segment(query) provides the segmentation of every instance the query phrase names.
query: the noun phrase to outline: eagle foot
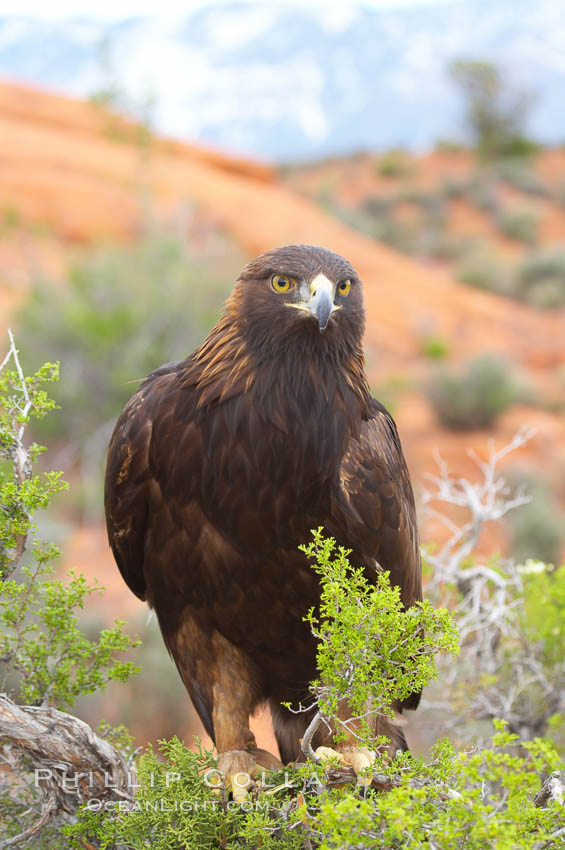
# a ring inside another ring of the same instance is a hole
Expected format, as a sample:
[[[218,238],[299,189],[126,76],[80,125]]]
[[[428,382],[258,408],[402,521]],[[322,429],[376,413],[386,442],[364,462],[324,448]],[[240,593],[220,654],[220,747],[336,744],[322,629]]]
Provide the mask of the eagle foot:
[[[218,756],[218,768],[223,775],[226,790],[231,793],[234,801],[240,803],[245,801],[248,797],[248,791],[253,784],[253,777],[258,773],[258,766],[256,760],[247,749],[233,749],[221,752]]]
[[[337,750],[323,746],[319,746],[315,752],[322,762],[328,762],[335,758],[341,764],[352,767],[357,778],[357,784],[363,788],[368,788],[371,784],[372,780],[372,776],[368,770],[375,760],[376,756],[375,752],[364,747],[347,746]]]

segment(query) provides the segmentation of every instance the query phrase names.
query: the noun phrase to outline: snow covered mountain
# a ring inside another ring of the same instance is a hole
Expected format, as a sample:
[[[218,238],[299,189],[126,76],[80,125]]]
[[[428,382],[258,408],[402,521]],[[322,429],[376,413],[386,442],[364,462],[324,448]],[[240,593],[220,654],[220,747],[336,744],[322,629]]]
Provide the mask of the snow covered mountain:
[[[187,12],[182,19],[131,18],[117,23],[90,19],[44,21],[14,17],[0,19],[0,75],[84,97],[116,81],[137,101],[153,97],[155,126],[162,132],[248,155],[277,160],[315,157],[364,148],[381,148],[399,145],[423,149],[440,137],[454,137],[462,128],[459,98],[446,74],[447,62],[456,57],[488,58],[499,63],[517,84],[533,90],[538,95],[529,131],[546,142],[565,142],[565,6],[562,0],[463,0],[450,3],[433,2],[380,8],[344,1],[342,8],[300,4],[208,1]]]

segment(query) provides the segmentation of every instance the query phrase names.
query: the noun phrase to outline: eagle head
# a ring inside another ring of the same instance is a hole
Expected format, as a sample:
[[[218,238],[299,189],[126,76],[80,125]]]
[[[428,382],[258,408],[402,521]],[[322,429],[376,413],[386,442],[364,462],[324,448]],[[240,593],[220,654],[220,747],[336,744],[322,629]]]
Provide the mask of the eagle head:
[[[249,262],[241,272],[236,290],[239,311],[254,334],[261,337],[261,328],[277,329],[277,336],[293,334],[326,334],[333,337],[347,336],[351,341],[360,342],[364,327],[362,284],[357,273],[350,263],[338,254],[318,246],[290,245],[267,251]]]
[[[317,387],[325,399],[334,394],[340,381],[342,399],[352,393],[358,401],[349,406],[359,413],[359,421],[369,402],[370,394],[365,375],[362,348],[364,321],[362,283],[355,269],[340,255],[318,246],[290,245],[265,252],[248,263],[242,270],[220,320],[186,363],[184,382],[199,387],[199,407],[204,408],[216,401],[222,401],[252,388],[265,399],[278,375],[293,397],[303,391],[306,407],[310,398],[308,387]]]

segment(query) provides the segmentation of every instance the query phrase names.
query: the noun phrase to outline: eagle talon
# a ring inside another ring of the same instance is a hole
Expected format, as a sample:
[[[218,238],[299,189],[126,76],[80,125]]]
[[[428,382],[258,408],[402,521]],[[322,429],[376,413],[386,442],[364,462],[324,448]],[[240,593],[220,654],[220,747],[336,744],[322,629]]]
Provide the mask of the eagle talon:
[[[316,756],[318,757],[321,762],[329,762],[333,759],[337,759],[341,763],[345,762],[343,755],[338,751],[332,748],[324,746],[319,746],[315,751]]]
[[[374,762],[376,758],[376,753],[364,747],[355,747],[351,746],[343,749],[342,754],[346,763],[352,767],[357,777],[357,784],[364,788],[368,788],[371,784],[372,780],[372,776],[367,770]]]
[[[255,759],[246,749],[235,749],[221,752],[218,757],[218,767],[224,777],[224,783],[227,793],[231,792],[233,800],[238,803],[244,802],[249,796],[249,790],[254,784],[252,777],[257,773],[258,768]]]
[[[357,784],[364,788],[370,787],[372,780],[372,776],[365,770],[370,767],[375,760],[376,756],[375,752],[364,747],[347,746],[339,751],[321,745],[315,752],[322,762],[328,762],[332,759],[337,759],[342,765],[352,767],[357,777]]]

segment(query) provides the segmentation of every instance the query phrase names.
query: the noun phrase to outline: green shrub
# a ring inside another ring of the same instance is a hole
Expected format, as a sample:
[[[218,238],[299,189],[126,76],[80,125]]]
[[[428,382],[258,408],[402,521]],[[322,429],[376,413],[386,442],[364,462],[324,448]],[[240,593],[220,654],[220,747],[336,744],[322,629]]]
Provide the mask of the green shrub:
[[[437,191],[435,192],[425,193],[420,196],[420,203],[424,219],[425,226],[429,227],[431,226],[440,229],[446,228],[447,220],[447,212],[445,199],[443,195]]]
[[[377,766],[384,790],[368,789],[363,795],[349,787],[328,788],[326,774],[311,763],[264,774],[247,804],[235,806],[215,796],[210,784],[216,772],[213,756],[200,748],[194,753],[178,740],[161,743],[160,758],[151,751],[140,760],[137,801],[105,811],[83,809],[76,824],[64,829],[73,850],[80,850],[93,841],[103,850],[121,846],[159,850],[216,850],[240,847],[270,850],[359,850],[363,848],[405,848],[409,850],[452,850],[459,847],[469,850],[483,850],[487,846],[496,850],[540,850],[558,850],[558,831],[565,826],[564,808],[554,800],[538,807],[533,800],[540,787],[540,776],[554,770],[559,761],[553,748],[541,739],[519,746],[517,736],[509,734],[502,723],[497,723],[489,747],[456,754],[447,741],[439,741],[433,748],[429,762],[404,754],[393,761],[379,758]]]
[[[440,138],[435,143],[435,151],[442,153],[463,153],[467,150],[464,144],[456,140],[448,138]]]
[[[322,537],[322,528],[313,532],[313,543],[299,547],[310,561],[319,578],[321,590],[319,607],[310,609],[306,619],[317,642],[317,678],[310,686],[321,722],[335,724],[334,740],[341,741],[352,717],[359,721],[352,727],[360,744],[374,749],[375,740],[371,719],[380,714],[390,714],[392,705],[403,700],[436,678],[435,656],[442,651],[456,653],[458,649],[455,624],[445,608],[435,608],[426,600],[416,603],[407,611],[402,604],[399,587],[390,585],[388,572],[378,573],[369,580],[364,569],[352,566],[349,561],[350,551],[337,547],[334,539]],[[344,705],[350,711],[346,719],[342,719]]]
[[[518,291],[521,298],[534,306],[550,308],[562,306],[565,302],[565,249],[561,247],[551,247],[547,248],[541,248],[530,254],[522,264],[518,267],[517,278]]]
[[[495,217],[499,214],[500,206],[498,188],[495,180],[490,172],[477,172],[470,178],[467,189],[467,194],[470,201],[478,208],[489,215]]]
[[[337,218],[348,226],[356,230],[369,236],[373,235],[374,224],[372,216],[368,214],[364,208],[353,208],[344,206],[338,203],[334,203],[328,210]]]
[[[400,188],[394,197],[395,204],[411,204],[424,208],[431,204],[434,205],[437,199],[441,202],[442,198],[435,190],[425,190],[416,186],[407,184]]]
[[[98,641],[90,641],[78,627],[76,611],[83,608],[90,595],[101,590],[98,586],[89,587],[84,577],[72,574],[66,583],[52,578],[52,563],[60,553],[56,546],[43,544],[38,538],[33,516],[40,509],[45,509],[55,494],[69,488],[60,473],[48,472],[41,475],[32,475],[32,466],[45,448],[36,444],[26,449],[23,435],[31,420],[44,417],[56,407],[42,386],[58,379],[58,366],[48,363],[24,380],[17,370],[0,369],[0,533],[0,692],[5,692],[10,680],[12,693],[27,702],[62,707],[72,706],[78,696],[98,690],[111,680],[125,681],[134,671],[132,663],[115,660],[114,654],[128,649],[133,643],[122,632],[122,622],[100,632]],[[25,550],[30,549],[28,563],[21,564]],[[27,456],[27,460],[21,465],[18,458]],[[17,580],[11,576],[18,569]]]
[[[510,137],[506,142],[501,150],[501,155],[510,159],[521,158],[531,159],[540,153],[541,147],[536,141],[522,134],[517,134]]]
[[[494,253],[480,249],[470,253],[456,270],[456,276],[461,282],[474,287],[499,294],[508,295],[512,293],[512,287],[513,283],[511,274],[509,270]]]
[[[560,666],[565,658],[565,564],[555,569],[540,569],[539,561],[532,564],[526,563],[525,579],[526,583],[524,598],[525,605],[524,624],[531,641],[542,648],[542,659],[549,669]]]
[[[497,720],[488,747],[457,753],[445,739],[434,744],[429,761],[402,752],[393,758],[379,749],[372,770],[374,783],[360,792],[338,766],[311,761],[260,774],[245,804],[236,805],[215,795],[216,761],[199,746],[193,753],[177,739],[160,743],[160,759],[151,749],[138,763],[138,789],[135,801],[109,810],[99,807],[83,808],[76,822],[64,830],[74,850],[81,850],[86,841],[106,850],[117,846],[150,847],[154,850],[216,850],[240,847],[276,850],[357,850],[361,848],[403,848],[483,850],[486,845],[497,850],[556,848],[560,832],[565,826],[565,812],[558,800],[536,800],[542,778],[558,768],[559,756],[546,740],[521,741]],[[315,560],[322,587],[322,607],[307,618],[319,640],[320,681],[312,684],[319,711],[333,715],[344,695],[362,715],[370,695],[378,706],[410,690],[416,681],[429,680],[433,647],[454,648],[454,631],[446,611],[434,611],[427,603],[404,612],[397,594],[382,575],[376,586],[369,585],[363,571],[351,567],[344,549],[335,550],[333,540],[324,540],[318,530],[313,543],[304,549]],[[556,611],[560,610],[562,593],[547,594]],[[420,627],[430,630],[425,639]]]
[[[449,344],[444,338],[432,335],[424,339],[421,344],[421,351],[426,357],[432,360],[445,360],[449,354]]]
[[[50,352],[65,365],[53,396],[65,413],[54,414],[38,432],[42,439],[65,440],[67,457],[81,478],[73,490],[73,505],[89,523],[101,519],[102,502],[100,498],[105,453],[114,421],[133,391],[135,384],[161,364],[186,357],[198,344],[217,318],[243,262],[241,254],[217,234],[211,253],[197,254],[178,236],[152,232],[129,246],[103,246],[79,258],[63,281],[41,280],[36,282],[17,319],[25,364],[46,359]]]
[[[76,709],[80,717],[94,727],[98,724],[100,716],[113,725],[126,722],[137,743],[144,744],[148,741],[156,744],[159,739],[172,736],[181,729],[187,732],[200,728],[199,720],[191,704],[187,701],[186,690],[175,666],[171,662],[155,617],[149,617],[143,607],[136,616],[130,615],[128,619],[128,628],[141,640],[141,645],[126,654],[124,660],[133,661],[140,669],[125,687],[118,681],[109,683],[104,693],[99,692],[79,699]],[[81,629],[88,639],[93,640],[106,625],[99,604],[95,616],[88,607],[81,618]],[[159,682],[159,687],[155,687],[155,682]]]
[[[363,209],[369,214],[373,216],[378,217],[389,213],[394,206],[396,199],[394,199],[389,196],[384,196],[379,195],[375,196],[371,196],[365,199],[363,203]]]
[[[428,397],[438,418],[443,425],[454,430],[467,430],[490,427],[503,412],[517,400],[517,387],[505,362],[493,356],[484,355],[470,362],[464,371],[442,369],[438,371],[428,387]]]
[[[414,251],[417,256],[450,263],[455,262],[468,255],[473,248],[475,238],[451,233],[441,225],[429,225],[425,224],[418,236]]]
[[[332,178],[324,178],[320,183],[315,193],[315,200],[322,208],[329,212],[333,213],[336,204],[335,197],[337,185],[336,179]]]
[[[494,254],[479,248],[472,252],[468,251],[466,257],[456,271],[456,277],[463,283],[501,295],[524,301],[532,306],[542,309],[557,308],[565,304],[565,249],[552,247],[538,249],[528,255],[524,261],[513,268],[505,264]]]
[[[216,318],[241,266],[241,256],[228,245],[220,259],[193,256],[179,238],[154,232],[131,246],[102,247],[80,259],[73,265],[66,281],[39,280],[18,316],[19,336],[26,361],[46,360],[47,352],[64,363],[60,381],[54,393],[56,401],[64,408],[64,415],[52,416],[50,425],[56,434],[76,442],[93,434],[101,424],[113,420],[132,393],[131,383],[142,379],[153,369],[165,362],[182,358],[190,353]]]
[[[397,409],[401,401],[402,396],[414,386],[405,373],[399,374],[390,373],[382,382],[372,388],[372,394],[376,398],[393,414]]]
[[[440,186],[440,191],[446,199],[453,199],[462,198],[469,190],[472,180],[467,177],[456,177],[448,176],[442,179]]]
[[[554,499],[547,483],[538,476],[522,475],[520,479],[532,497],[529,503],[518,508],[509,515],[509,521],[511,532],[511,549],[513,557],[519,562],[524,562],[531,558],[551,564],[559,564],[564,540],[564,516]],[[509,477],[515,482],[519,479],[515,475]]]
[[[406,177],[412,174],[414,168],[413,163],[405,151],[393,149],[379,157],[376,165],[378,173],[383,177],[392,178]]]
[[[470,58],[461,58],[452,62],[449,69],[452,80],[459,86],[465,104],[467,127],[480,159],[489,162],[505,156],[529,156],[537,151],[537,146],[525,136],[524,129],[527,115],[533,101],[532,93],[515,87],[504,76],[499,67],[492,63]]]
[[[552,194],[554,201],[558,204],[565,207],[565,181],[560,183],[556,189]]]
[[[392,216],[386,216],[379,219],[373,226],[373,236],[377,241],[385,243],[396,250],[406,254],[411,255],[415,252],[418,237],[417,228],[415,224],[411,222],[406,222]]]
[[[531,306],[541,309],[555,309],[561,307],[565,302],[565,285],[563,280],[559,278],[540,280],[535,286],[530,287],[527,292],[525,299]]]
[[[506,159],[496,164],[496,173],[500,180],[505,181],[523,193],[530,195],[544,197],[548,197],[550,194],[549,190],[534,171],[520,160]]]
[[[79,627],[78,618],[93,594],[103,591],[98,585],[89,586],[84,578],[71,572],[65,581],[53,578],[55,561],[60,553],[55,546],[41,541],[35,523],[37,511],[47,508],[54,494],[66,488],[60,473],[35,474],[34,466],[44,447],[28,443],[27,428],[31,420],[43,417],[55,408],[43,385],[57,379],[57,366],[49,363],[30,376],[24,377],[14,343],[0,369],[0,691],[2,698],[0,797],[0,846],[20,845],[33,835],[33,846],[39,850],[58,850],[62,847],[60,828],[80,802],[57,788],[38,782],[33,769],[56,766],[51,773],[70,771],[74,755],[72,733],[64,732],[72,739],[64,744],[49,739],[49,716],[54,727],[62,720],[54,710],[73,706],[78,698],[104,689],[109,682],[125,682],[137,671],[132,663],[118,656],[138,644],[124,633],[122,620],[100,630],[90,640]],[[94,766],[89,754],[100,751],[91,730],[83,725],[81,730],[92,749],[85,756],[84,764]],[[12,716],[19,702],[38,707],[37,712],[21,710],[16,724]],[[115,752],[106,743],[103,762],[109,769]],[[75,731],[80,722],[64,714],[64,719]],[[32,718],[27,726],[21,717]]]
[[[520,449],[533,435],[533,429],[523,425],[503,447],[490,440],[487,457],[469,452],[478,474],[464,478],[452,476],[445,461],[438,459],[439,475],[428,477],[432,487],[424,492],[423,500],[435,522],[442,522],[448,531],[440,546],[428,545],[423,561],[426,595],[436,604],[447,605],[455,612],[460,631],[460,653],[455,666],[449,658],[437,659],[441,672],[436,684],[426,690],[423,723],[448,732],[458,747],[467,747],[470,741],[483,742],[491,724],[497,717],[507,722],[510,730],[525,740],[548,734],[565,757],[565,669],[561,644],[565,610],[565,571],[526,557],[528,553],[518,552],[522,560],[486,553],[482,535],[492,522],[514,523],[521,513],[541,498],[542,507],[547,505],[547,486],[530,475],[502,468],[511,452]]]
[[[501,232],[510,238],[524,243],[528,245],[534,245],[537,240],[538,236],[539,216],[534,212],[527,209],[514,209],[499,212],[497,219],[497,224]]]
[[[2,221],[0,227],[2,231],[8,231],[19,227],[21,220],[21,215],[19,209],[12,205],[8,205],[3,206],[1,217]]]
[[[469,238],[451,234],[446,228],[447,220],[446,195],[444,191],[423,192],[414,188],[406,187],[393,196],[375,196],[365,199],[362,209],[366,216],[362,225],[356,222],[348,222],[363,232],[367,232],[366,222],[371,221],[370,235],[401,252],[413,256],[429,257],[439,260],[452,261],[467,250],[470,242]],[[411,204],[419,208],[418,221],[405,221],[394,211],[398,204]]]

